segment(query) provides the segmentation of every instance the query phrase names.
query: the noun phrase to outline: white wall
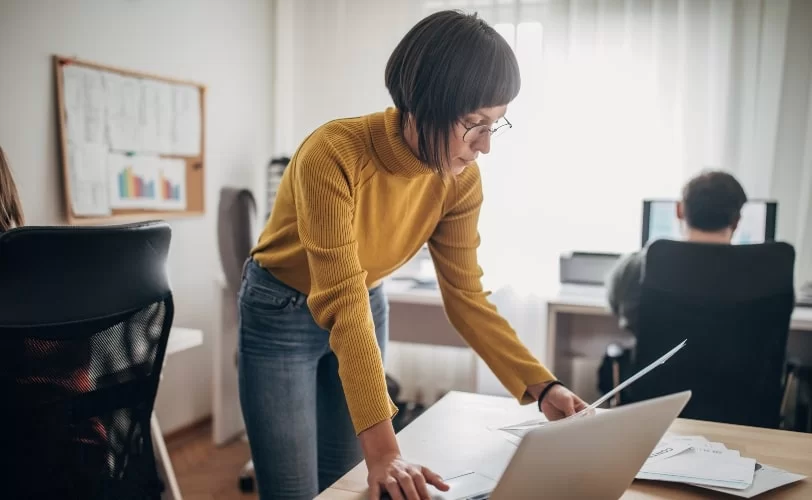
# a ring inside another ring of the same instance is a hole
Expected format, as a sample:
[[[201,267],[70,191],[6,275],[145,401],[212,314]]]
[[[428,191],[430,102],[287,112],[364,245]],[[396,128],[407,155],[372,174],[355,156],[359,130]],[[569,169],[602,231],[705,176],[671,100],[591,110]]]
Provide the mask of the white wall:
[[[219,295],[214,282],[221,269],[215,234],[218,192],[222,185],[260,186],[262,168],[271,155],[273,27],[272,0],[3,0],[0,4],[0,143],[7,152],[22,196],[28,224],[64,224],[63,202],[58,157],[54,82],[51,56],[57,53],[130,69],[201,82],[207,86],[206,129],[206,216],[194,219],[171,221],[173,232],[170,259],[170,274],[176,302],[175,324],[204,330],[205,346],[173,357],[165,369],[156,407],[163,429],[168,432],[208,415],[211,411],[211,347]]]
[[[420,3],[412,0],[276,0],[277,7],[276,40],[278,48],[275,61],[278,82],[275,111],[277,125],[275,139],[279,154],[292,154],[301,141],[314,129],[325,122],[339,117],[356,116],[379,111],[393,105],[384,82],[385,66],[391,53],[401,39],[423,13]]]

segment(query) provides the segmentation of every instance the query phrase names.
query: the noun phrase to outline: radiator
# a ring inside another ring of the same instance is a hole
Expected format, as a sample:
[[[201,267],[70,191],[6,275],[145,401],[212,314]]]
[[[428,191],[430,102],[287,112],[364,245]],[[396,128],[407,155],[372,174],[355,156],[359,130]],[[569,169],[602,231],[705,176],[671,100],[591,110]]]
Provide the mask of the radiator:
[[[425,345],[396,342],[391,342],[387,345],[385,366],[387,373],[399,383],[402,389],[397,399],[402,401],[428,405],[432,404],[450,390],[476,392],[476,358],[472,350],[467,348]]]

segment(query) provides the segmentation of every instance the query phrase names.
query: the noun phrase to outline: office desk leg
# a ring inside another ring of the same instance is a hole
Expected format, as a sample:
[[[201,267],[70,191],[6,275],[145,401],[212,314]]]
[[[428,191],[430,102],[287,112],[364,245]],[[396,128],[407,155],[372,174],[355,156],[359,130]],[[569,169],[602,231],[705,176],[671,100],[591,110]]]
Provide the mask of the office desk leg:
[[[556,352],[557,346],[556,341],[558,332],[557,315],[558,313],[556,308],[548,304],[547,313],[547,343],[545,357],[546,355],[545,365],[551,373],[556,373],[556,368],[555,364],[556,360]]]
[[[156,454],[158,472],[164,484],[164,493],[162,498],[166,500],[182,500],[182,498],[175,474],[170,459],[157,418],[154,411],[151,417],[151,432],[153,444]]]

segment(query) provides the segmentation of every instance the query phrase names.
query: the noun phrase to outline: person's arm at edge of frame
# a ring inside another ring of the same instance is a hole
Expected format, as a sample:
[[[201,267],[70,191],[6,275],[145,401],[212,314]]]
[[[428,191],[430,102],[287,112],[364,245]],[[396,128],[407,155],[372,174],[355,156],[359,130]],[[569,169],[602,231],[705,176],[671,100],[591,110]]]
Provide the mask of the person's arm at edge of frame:
[[[449,205],[429,241],[429,248],[435,267],[447,315],[455,328],[494,372],[511,394],[523,404],[538,401],[545,388],[550,384],[558,381],[529,351],[508,323],[488,300],[488,293],[484,291],[481,282],[482,271],[478,263],[477,254],[480,238],[477,226],[483,198],[480,174],[477,166],[471,166],[449,182],[453,183],[449,197]],[[586,407],[585,403],[563,386],[557,385],[546,392],[544,400],[540,402],[540,408],[549,419],[563,418]]]
[[[394,500],[402,498],[402,493],[411,499],[427,493],[426,482],[444,491],[449,488],[436,473],[424,467],[418,467],[403,460],[391,420],[396,410],[388,395],[380,350],[376,341],[364,271],[358,258],[358,245],[353,233],[353,214],[352,175],[342,164],[340,156],[326,140],[316,139],[301,157],[294,160],[292,173],[300,215],[298,225],[301,241],[306,250],[311,273],[311,291],[308,302],[316,322],[330,332],[330,344],[339,361],[339,371],[353,422],[370,472],[370,498],[377,499],[382,491],[388,491]]]

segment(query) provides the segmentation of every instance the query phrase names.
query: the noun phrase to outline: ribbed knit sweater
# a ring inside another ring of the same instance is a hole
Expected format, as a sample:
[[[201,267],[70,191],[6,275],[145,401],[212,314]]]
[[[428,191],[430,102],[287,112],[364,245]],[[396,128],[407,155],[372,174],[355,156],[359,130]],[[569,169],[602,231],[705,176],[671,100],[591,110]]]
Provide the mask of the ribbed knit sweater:
[[[412,153],[401,135],[399,111],[390,108],[384,112],[329,122],[308,136],[297,150],[283,176],[272,213],[252,253],[255,260],[277,278],[308,296],[307,304],[317,324],[330,332],[330,345],[339,362],[339,373],[356,433],[394,416],[397,410],[388,395],[381,354],[376,341],[368,290],[409,260],[427,242],[435,267],[446,313],[453,326],[522,404],[533,402],[526,387],[555,378],[532,355],[486,297],[476,254],[479,243],[477,224],[483,198],[479,168],[473,164],[456,176],[443,180]]]

